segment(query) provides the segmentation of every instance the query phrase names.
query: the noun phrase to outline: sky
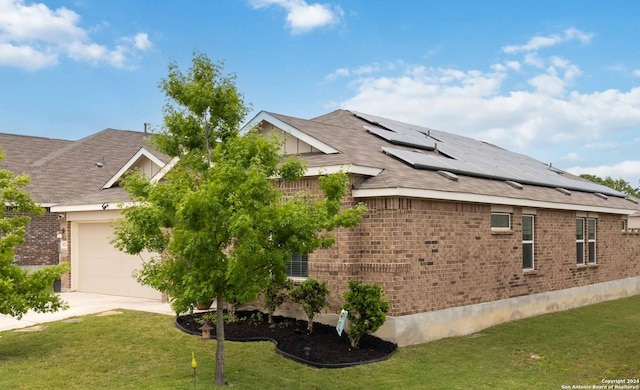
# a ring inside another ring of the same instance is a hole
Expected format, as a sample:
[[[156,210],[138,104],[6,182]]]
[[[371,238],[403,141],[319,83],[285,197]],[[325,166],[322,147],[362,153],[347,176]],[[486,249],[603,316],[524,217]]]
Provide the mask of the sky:
[[[158,86],[172,61],[186,71],[195,51],[224,63],[224,73],[236,75],[236,85],[251,108],[247,121],[262,110],[308,119],[339,109],[353,110],[475,138],[529,156],[575,174],[585,173],[627,181],[634,187],[640,187],[640,0],[482,0],[413,1],[351,0],[322,1],[306,0],[35,0],[0,0],[0,132],[75,140],[109,127],[142,131],[146,122],[154,130],[161,129],[164,97]]]

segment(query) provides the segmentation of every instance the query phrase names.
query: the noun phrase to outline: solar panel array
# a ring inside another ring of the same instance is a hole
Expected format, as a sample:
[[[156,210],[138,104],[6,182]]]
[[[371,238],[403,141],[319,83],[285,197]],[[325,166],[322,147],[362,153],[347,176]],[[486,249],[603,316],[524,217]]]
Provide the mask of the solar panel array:
[[[389,147],[383,147],[383,152],[400,160],[418,169],[441,170],[461,175],[479,177],[542,186],[610,195],[624,198],[627,195],[607,187],[588,181],[578,180],[563,176],[559,170],[525,155],[511,152],[493,145],[469,138],[362,113],[352,112],[357,116],[377,126],[365,126],[366,131],[386,140],[392,144],[413,147],[427,152],[405,150]]]

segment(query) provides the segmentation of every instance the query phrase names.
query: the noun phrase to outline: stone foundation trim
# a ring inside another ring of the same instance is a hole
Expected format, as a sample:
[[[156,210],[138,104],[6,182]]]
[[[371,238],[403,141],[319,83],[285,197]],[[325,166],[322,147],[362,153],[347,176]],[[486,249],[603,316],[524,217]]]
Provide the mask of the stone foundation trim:
[[[640,295],[640,277],[629,278],[568,289],[506,299],[497,301],[442,310],[396,317],[387,317],[387,321],[376,333],[377,337],[397,343],[399,347],[424,343],[447,337],[464,336],[479,332],[486,328],[506,322],[553,312],[561,311],[635,295]]]

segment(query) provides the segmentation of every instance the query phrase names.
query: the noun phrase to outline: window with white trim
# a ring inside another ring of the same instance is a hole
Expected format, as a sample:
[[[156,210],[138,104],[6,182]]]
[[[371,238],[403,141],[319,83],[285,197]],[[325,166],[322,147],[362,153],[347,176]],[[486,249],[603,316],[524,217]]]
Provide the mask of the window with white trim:
[[[523,261],[523,270],[533,270],[534,268],[534,215],[522,215],[522,239]]]
[[[584,264],[584,256],[585,250],[584,243],[585,243],[584,239],[584,235],[585,219],[583,218],[576,218],[576,259],[578,265]]]
[[[587,247],[588,255],[588,264],[596,264],[596,219],[590,217],[587,221],[587,231],[588,249]]]
[[[288,277],[299,278],[308,278],[308,254],[292,253],[291,258],[286,264],[286,273]]]
[[[511,214],[507,213],[491,213],[491,229],[494,230],[501,231],[499,230],[507,231],[511,229]]]

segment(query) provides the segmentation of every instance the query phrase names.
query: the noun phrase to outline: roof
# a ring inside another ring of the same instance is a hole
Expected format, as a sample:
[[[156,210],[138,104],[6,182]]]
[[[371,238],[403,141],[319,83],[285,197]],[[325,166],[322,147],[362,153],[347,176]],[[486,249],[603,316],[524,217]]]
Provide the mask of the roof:
[[[361,181],[353,191],[354,197],[403,196],[471,202],[626,214],[630,214],[638,209],[638,204],[628,200],[626,195],[562,171],[524,155],[512,152],[487,143],[470,138],[361,113],[343,110],[336,111],[308,120],[267,112],[260,112],[261,120],[287,131],[277,124],[282,124],[335,149],[339,153],[314,153],[303,155],[310,169],[318,171],[320,167],[341,165],[348,166],[353,165],[378,168],[380,172]]]
[[[6,158],[0,162],[0,167],[19,173],[25,173],[31,176],[31,183],[26,187],[34,200],[44,205],[53,205],[96,192],[109,181],[143,148],[152,152],[153,156],[164,163],[169,162],[169,157],[150,148],[147,143],[148,133],[113,129],[106,129],[82,139],[73,141],[0,133],[0,146],[6,151]]]

